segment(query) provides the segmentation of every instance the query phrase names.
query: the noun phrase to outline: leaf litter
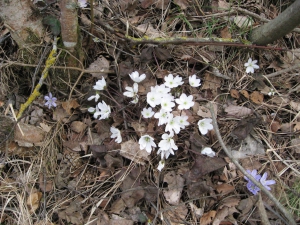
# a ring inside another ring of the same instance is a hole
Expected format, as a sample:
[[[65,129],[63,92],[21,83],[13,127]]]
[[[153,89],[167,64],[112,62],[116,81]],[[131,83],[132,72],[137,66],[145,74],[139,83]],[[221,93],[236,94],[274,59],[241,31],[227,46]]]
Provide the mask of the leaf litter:
[[[10,138],[8,131],[0,131],[7,145],[1,145],[1,151],[5,154],[1,157],[2,175],[0,186],[5,204],[1,220],[8,219],[7,224],[14,224],[21,219],[36,224],[43,222],[59,224],[134,224],[138,223],[169,224],[239,224],[247,222],[255,225],[261,216],[257,211],[257,198],[247,190],[243,175],[230,161],[217,140],[215,130],[210,130],[206,136],[200,134],[196,122],[204,118],[211,118],[208,101],[212,102],[222,137],[234,157],[239,160],[245,169],[267,172],[279,184],[272,188],[273,193],[282,185],[286,189],[280,189],[280,194],[286,198],[282,203],[288,209],[292,207],[293,196],[287,195],[292,183],[299,182],[293,171],[297,168],[299,156],[299,116],[298,79],[291,71],[266,80],[263,76],[296,65],[299,60],[299,45],[281,54],[274,50],[261,50],[219,46],[133,44],[117,38],[127,35],[144,39],[164,39],[180,37],[191,38],[199,37],[246,38],[245,33],[261,23],[258,17],[252,17],[251,13],[246,14],[219,16],[233,7],[242,7],[253,13],[258,13],[247,3],[240,4],[217,1],[208,8],[194,5],[189,1],[177,0],[175,1],[121,1],[107,1],[102,5],[94,3],[95,14],[93,35],[105,42],[90,42],[88,34],[82,29],[82,42],[87,54],[80,70],[85,72],[78,81],[72,79],[73,70],[63,73],[71,73],[64,77],[56,71],[45,85],[44,96],[50,91],[58,98],[57,108],[49,109],[43,105],[43,95],[35,101],[20,125],[24,135],[15,127]],[[195,103],[192,109],[174,110],[174,116],[187,116],[190,125],[183,131],[173,137],[179,149],[166,160],[162,171],[156,170],[161,155],[140,150],[138,139],[146,133],[156,138],[164,133],[164,129],[157,124],[157,120],[141,118],[140,112],[146,105],[146,96],[153,86],[162,84],[169,73],[183,76],[184,85],[171,91],[177,98],[183,93],[191,94]],[[100,93],[100,103],[103,99],[112,106],[111,118],[99,121],[86,111],[91,105],[86,96],[97,79],[107,78],[107,92]],[[11,91],[17,97],[13,107],[17,110],[28,94],[27,87],[33,84],[27,81],[23,83],[9,75],[1,77],[3,85],[7,80],[19,81],[20,90],[1,89],[0,104],[4,107]],[[133,106],[123,95],[125,87],[134,85],[128,75],[135,71],[146,74],[146,79],[139,84],[139,103]],[[256,74],[246,74],[244,64],[250,58],[258,60],[260,68]],[[88,10],[79,9],[81,25],[91,28],[92,21]],[[120,145],[111,139],[110,126],[120,128],[123,141]],[[193,88],[188,85],[188,77],[195,74],[201,81],[201,87]],[[208,157],[201,154],[201,149],[210,146],[216,153],[216,157]],[[15,76],[21,71],[9,64],[10,70],[1,67],[1,72]],[[275,10],[277,5],[262,3],[263,11],[271,19],[270,9]],[[266,208],[270,223],[280,219],[274,212]],[[17,51],[6,54],[12,59],[24,63]],[[57,65],[66,66],[68,62],[62,59]],[[293,33],[290,38],[299,40],[299,34]],[[56,77],[63,81],[64,86],[57,85]],[[15,206],[20,213],[14,213],[9,210]],[[58,8],[50,3],[50,7],[59,14]],[[299,218],[299,213],[296,209],[295,218]],[[263,201],[270,203],[263,194]],[[72,88],[72,97],[67,98]],[[108,24],[104,28],[101,20]],[[274,88],[274,94],[268,94]],[[38,215],[44,215],[43,221]],[[27,210],[28,214],[21,215]]]

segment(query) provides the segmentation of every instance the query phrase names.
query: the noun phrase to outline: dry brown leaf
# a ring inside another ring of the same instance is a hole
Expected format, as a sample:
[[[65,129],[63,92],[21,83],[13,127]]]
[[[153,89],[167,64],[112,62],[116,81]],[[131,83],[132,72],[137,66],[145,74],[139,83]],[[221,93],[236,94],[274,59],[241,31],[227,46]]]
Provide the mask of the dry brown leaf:
[[[227,216],[231,215],[236,212],[239,212],[234,208],[236,207],[229,207],[231,208],[224,206],[226,207],[222,207],[224,208],[218,210],[213,221],[212,225],[217,225],[221,224],[221,223]]]
[[[108,71],[109,69],[110,62],[104,57],[100,55],[94,62],[90,64],[90,66],[85,70],[90,71],[98,71],[94,73],[91,73],[93,77],[95,77],[99,79],[102,79],[102,77],[106,78],[107,77],[107,73],[103,73],[104,71]]]
[[[41,123],[39,124],[40,126],[43,130],[44,131],[48,133],[51,129],[51,127],[44,123]]]
[[[27,204],[30,210],[30,213],[34,213],[39,207],[40,201],[42,197],[42,192],[34,192],[36,193],[32,193],[28,196],[27,200]]]
[[[295,131],[293,132],[296,132],[300,130],[300,122],[296,122],[293,130]]]
[[[110,225],[133,225],[134,223],[134,221],[126,219],[114,214],[112,214],[110,222]]]
[[[300,152],[300,139],[298,138],[294,139],[292,139],[291,142],[291,146],[295,151],[295,152],[299,154]]]
[[[195,216],[198,220],[204,213],[204,208],[198,208],[197,206],[190,202],[189,205],[192,212]]]
[[[224,110],[227,114],[227,116],[232,116],[238,118],[240,118],[248,116],[254,112],[250,109],[242,106],[229,105],[231,106],[227,106]]]
[[[71,109],[75,109],[79,107],[80,106],[75,99],[71,99],[71,100],[64,102],[62,102],[62,106],[65,111],[70,115],[72,114]]]
[[[173,209],[164,211],[163,216],[169,220],[171,225],[182,225],[182,221],[185,219],[188,212],[188,208],[183,204],[176,206],[171,208]]]
[[[246,158],[252,155],[258,156],[259,155],[265,155],[265,148],[263,144],[255,139],[250,136],[252,135],[248,135],[244,140],[239,150],[240,151],[232,150],[232,157],[238,159]]]
[[[290,105],[292,108],[293,109],[297,111],[300,111],[300,103],[299,102],[291,101],[290,100]]]
[[[244,119],[243,119],[239,121],[235,128],[233,130],[231,134],[231,136],[235,138],[236,139],[240,140],[244,140],[249,134],[252,130],[254,126],[258,124],[260,121],[261,120],[255,117],[249,117]]]
[[[14,139],[19,145],[20,146],[28,147],[32,147],[34,145],[38,146],[42,145],[45,137],[45,133],[41,128],[31,125],[20,122],[20,124],[19,122],[20,129],[18,126],[15,126]],[[22,132],[23,130],[24,136],[22,134],[20,130],[21,127]]]
[[[235,89],[231,89],[230,92],[231,97],[238,99],[240,98],[240,93]]]
[[[141,24],[135,28],[143,35],[147,35],[150,38],[156,38],[164,36],[162,35],[164,34],[160,34],[162,33],[156,29],[154,29],[152,24],[148,24],[149,23],[145,24]]]
[[[145,134],[147,130],[147,127],[146,123],[142,122],[141,123],[137,122],[132,122],[131,125],[134,129],[135,131],[138,135],[139,136],[141,136]]]
[[[235,190],[235,187],[231,185],[224,183],[223,184],[217,185],[216,189],[219,194],[221,194],[225,195]]]
[[[77,133],[82,133],[87,127],[87,125],[80,121],[73,121],[71,124],[71,130]]]
[[[165,10],[167,8],[170,1],[171,0],[157,0],[155,3],[156,8]]]
[[[202,89],[205,90],[209,89],[212,90],[213,95],[216,96],[217,94],[218,87],[219,89],[221,85],[221,78],[217,77],[216,76],[209,73],[205,73],[204,83],[203,84]]]
[[[198,115],[204,118],[210,118],[212,117],[211,113],[209,109],[209,105],[211,104],[207,103],[206,106],[201,105],[201,107],[200,105],[197,113],[197,115]],[[216,103],[212,103],[215,114],[217,115],[218,105]]]
[[[262,104],[264,99],[264,95],[257,91],[254,91],[254,92],[250,94],[250,99],[253,103],[258,104]]]
[[[56,107],[53,113],[53,120],[56,121],[64,121],[65,118],[69,117],[70,114],[67,113],[66,110],[64,110],[61,106],[57,106],[59,107]]]
[[[143,0],[139,1],[141,2],[141,7],[145,9],[146,8],[147,8],[156,2],[156,0]]]
[[[241,200],[240,198],[233,196],[226,198],[222,201],[222,205],[219,207],[222,208],[224,206],[226,206],[230,208],[230,207],[234,207],[238,205]]]
[[[216,215],[216,211],[212,210],[213,211],[210,211],[206,213],[204,213],[200,220],[200,224],[203,225],[207,225],[211,224],[211,223],[214,219]]]
[[[281,125],[279,121],[273,120],[275,121],[271,121],[270,128],[272,132],[276,133],[281,127]]]
[[[254,22],[253,19],[248,16],[234,16],[230,17],[239,28],[248,28],[252,26]]]
[[[40,174],[39,179],[39,186],[42,191],[47,192],[51,191],[53,187],[53,181],[46,177],[45,179],[43,174]]]
[[[218,0],[218,10],[220,11],[224,11],[229,10],[231,6],[230,5],[229,3],[224,0]]]
[[[150,153],[146,152],[148,151],[140,150],[140,147],[138,143],[132,140],[130,140],[122,143],[121,144],[121,148],[120,155],[137,163],[144,165],[149,161],[149,157]]]
[[[227,39],[231,39],[232,37],[230,32],[228,28],[229,27],[224,27],[226,28],[223,28],[220,32],[221,37]]]
[[[166,199],[170,204],[174,205],[178,205],[180,202],[181,195],[184,185],[184,180],[181,176],[177,174],[173,171],[169,171],[171,172],[166,173],[164,177],[164,183],[165,181],[168,185],[168,188],[164,189],[163,192],[164,195]]]
[[[245,98],[249,99],[250,96],[249,95],[248,91],[244,90],[240,90],[240,92]]]

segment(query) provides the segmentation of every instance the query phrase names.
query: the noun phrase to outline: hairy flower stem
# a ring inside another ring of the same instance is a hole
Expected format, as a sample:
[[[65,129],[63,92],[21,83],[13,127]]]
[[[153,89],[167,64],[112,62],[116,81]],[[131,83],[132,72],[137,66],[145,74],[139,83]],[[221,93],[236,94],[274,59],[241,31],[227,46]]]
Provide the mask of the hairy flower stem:
[[[231,153],[226,146],[222,139],[218,126],[216,119],[216,118],[212,103],[210,101],[209,107],[212,117],[212,121],[217,138],[219,142],[226,154],[230,159],[243,174],[247,177],[264,192],[277,207],[288,220],[290,224],[291,225],[296,225],[296,223],[292,216],[280,203],[271,193],[271,192],[267,190],[264,186],[248,173],[247,172],[239,163],[235,158],[233,158]]]

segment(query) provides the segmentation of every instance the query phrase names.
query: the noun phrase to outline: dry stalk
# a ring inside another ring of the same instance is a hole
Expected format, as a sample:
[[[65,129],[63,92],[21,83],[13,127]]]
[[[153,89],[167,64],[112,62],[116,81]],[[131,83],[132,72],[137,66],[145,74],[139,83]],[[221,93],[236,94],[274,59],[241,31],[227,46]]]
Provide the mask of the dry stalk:
[[[288,220],[290,224],[291,225],[296,225],[296,223],[292,216],[281,204],[271,193],[271,192],[267,190],[264,186],[248,173],[247,172],[239,163],[236,159],[232,157],[232,155],[230,151],[226,146],[221,136],[216,119],[216,118],[212,103],[210,102],[209,108],[212,116],[212,119],[213,125],[217,138],[219,142],[226,154],[239,170],[249,179],[264,192],[282,213]]]

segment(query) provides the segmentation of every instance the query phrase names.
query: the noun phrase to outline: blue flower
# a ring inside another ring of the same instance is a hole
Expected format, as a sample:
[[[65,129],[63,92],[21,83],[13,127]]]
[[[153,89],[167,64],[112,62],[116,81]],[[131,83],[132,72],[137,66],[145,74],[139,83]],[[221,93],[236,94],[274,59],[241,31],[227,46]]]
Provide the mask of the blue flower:
[[[257,170],[247,170],[248,175],[249,174],[263,185],[267,190],[271,190],[271,188],[267,186],[270,185],[277,183],[273,180],[266,180],[267,176],[267,175],[266,171],[262,176],[258,174],[257,175]],[[248,177],[244,176],[244,179],[248,181],[247,185],[246,186],[249,191],[255,195],[260,191],[260,188],[253,183]]]
[[[249,191],[255,195],[258,193],[259,190],[260,192],[260,188],[255,185],[248,177],[244,176],[244,180],[245,178],[248,182],[247,185],[246,185]],[[248,173],[255,178],[258,182],[261,178],[261,177],[258,173],[257,175],[257,170],[251,170],[253,171],[247,170],[247,174]]]
[[[267,178],[267,173],[265,172],[262,177],[261,176],[260,182],[267,190],[271,190],[272,189],[269,187],[267,186],[272,185],[276,183],[274,180],[266,180]]]
[[[57,98],[52,96],[52,94],[50,91],[49,96],[45,96],[44,98],[47,102],[46,101],[45,106],[48,106],[49,110],[52,106],[54,107],[58,106],[57,105],[55,101],[57,100]]]

